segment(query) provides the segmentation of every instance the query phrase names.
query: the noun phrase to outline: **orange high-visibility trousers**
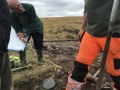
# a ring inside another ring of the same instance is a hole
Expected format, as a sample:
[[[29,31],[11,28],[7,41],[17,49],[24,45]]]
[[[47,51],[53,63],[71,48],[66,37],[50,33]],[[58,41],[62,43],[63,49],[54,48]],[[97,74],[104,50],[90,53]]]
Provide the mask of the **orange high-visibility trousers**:
[[[92,36],[86,32],[84,36],[80,45],[80,47],[78,55],[77,54],[76,61],[77,61],[84,64],[91,65],[95,59],[96,59],[100,52],[104,50],[104,46],[106,41],[106,37],[96,37]],[[114,76],[119,76],[120,74],[120,38],[116,38],[112,37],[111,39],[110,46],[108,53],[106,64],[106,66],[107,72]]]

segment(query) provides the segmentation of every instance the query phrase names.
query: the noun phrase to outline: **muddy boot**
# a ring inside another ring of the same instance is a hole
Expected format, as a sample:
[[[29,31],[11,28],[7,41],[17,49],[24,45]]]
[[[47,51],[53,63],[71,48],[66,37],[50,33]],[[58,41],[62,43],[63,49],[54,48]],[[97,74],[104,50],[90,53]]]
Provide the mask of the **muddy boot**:
[[[66,88],[66,90],[82,90],[82,87],[84,83],[81,83],[74,80],[69,76],[68,77],[68,82]]]
[[[25,66],[26,64],[26,50],[22,51],[19,51],[20,59],[21,65],[19,66]]]
[[[42,59],[42,49],[40,50],[36,50],[38,59],[37,63],[38,65],[42,65],[43,64]]]

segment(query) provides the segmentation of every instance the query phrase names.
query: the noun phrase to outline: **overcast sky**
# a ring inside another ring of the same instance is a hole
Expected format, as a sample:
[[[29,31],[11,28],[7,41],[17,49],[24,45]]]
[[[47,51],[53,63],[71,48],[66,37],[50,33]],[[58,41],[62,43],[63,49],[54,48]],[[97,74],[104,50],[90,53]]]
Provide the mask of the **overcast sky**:
[[[81,16],[83,14],[84,0],[20,0],[21,2],[30,3],[35,7],[37,15],[40,17],[57,17],[72,16]]]

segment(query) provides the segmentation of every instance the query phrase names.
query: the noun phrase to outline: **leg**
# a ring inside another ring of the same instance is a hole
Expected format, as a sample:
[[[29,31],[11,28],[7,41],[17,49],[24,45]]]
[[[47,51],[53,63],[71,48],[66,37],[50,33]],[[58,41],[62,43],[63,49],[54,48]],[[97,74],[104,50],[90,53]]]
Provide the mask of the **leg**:
[[[25,47],[24,51],[19,51],[20,60],[21,64],[21,66],[23,66],[27,64],[26,57],[26,49]],[[28,43],[31,37],[31,35],[30,35],[27,42]]]
[[[11,69],[8,55],[7,53],[2,54],[4,55],[0,55],[0,59],[1,63],[0,61],[1,66],[0,64],[0,69],[1,83],[1,90],[10,90],[11,88],[12,80]]]
[[[35,49],[36,49],[38,60],[38,65],[42,65],[43,64],[42,61],[43,55],[42,55],[43,41],[43,33],[36,33],[38,32],[34,33],[31,34],[33,39]]]
[[[117,89],[117,90],[120,90],[120,58],[119,59],[118,58],[116,59],[112,57],[112,59],[107,60],[107,71],[108,71],[108,73],[110,73],[110,75],[114,83],[113,88],[117,88],[115,90]],[[109,62],[111,60],[111,62]],[[110,68],[112,68],[110,69]],[[113,89],[114,90],[114,89]]]
[[[106,64],[107,66],[107,71],[110,75],[113,80],[114,83],[114,87],[118,90],[120,90],[120,49],[119,45],[120,43],[120,39],[118,38],[112,38],[111,41],[109,52]]]
[[[85,77],[88,72],[88,66],[92,64],[92,63],[97,57],[100,52],[101,49],[100,48],[97,44],[95,39],[87,33],[85,33],[85,34],[82,41],[80,46],[79,53],[74,64],[74,68],[72,72],[72,75],[68,77],[68,83],[66,89],[67,90],[75,90],[73,89],[77,90],[81,90],[81,87],[84,83]]]
[[[73,72],[72,70],[72,74],[68,76],[68,83],[66,89],[67,90],[81,90],[82,86],[84,83],[84,79],[86,75],[88,72],[88,65],[83,64],[79,62],[75,61],[74,63],[74,67],[75,65]]]

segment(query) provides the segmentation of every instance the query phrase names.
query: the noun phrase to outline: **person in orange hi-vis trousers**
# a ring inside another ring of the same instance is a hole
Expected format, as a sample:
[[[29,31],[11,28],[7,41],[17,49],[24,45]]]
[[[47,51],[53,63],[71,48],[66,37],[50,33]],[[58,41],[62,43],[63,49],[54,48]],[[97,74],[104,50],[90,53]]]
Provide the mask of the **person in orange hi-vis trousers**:
[[[80,34],[80,37],[85,29],[86,31],[84,35],[80,44],[80,47],[79,52],[74,63],[74,68],[72,72],[68,77],[68,82],[66,88],[66,90],[81,90],[82,86],[85,82],[85,77],[88,72],[88,68],[93,62],[97,57],[100,52],[104,50],[104,48],[106,40],[106,36],[108,31],[108,27],[113,3],[114,0],[85,0],[85,5],[86,9],[84,13],[83,19],[82,28],[79,34]],[[120,5],[119,5],[114,26],[113,25],[113,30],[116,31],[116,32],[112,34],[111,42],[110,43],[110,47],[108,53],[106,64],[106,69],[107,71],[110,75],[113,80],[114,83],[113,88],[114,86],[114,90],[120,90],[120,46],[119,48],[120,40]]]

